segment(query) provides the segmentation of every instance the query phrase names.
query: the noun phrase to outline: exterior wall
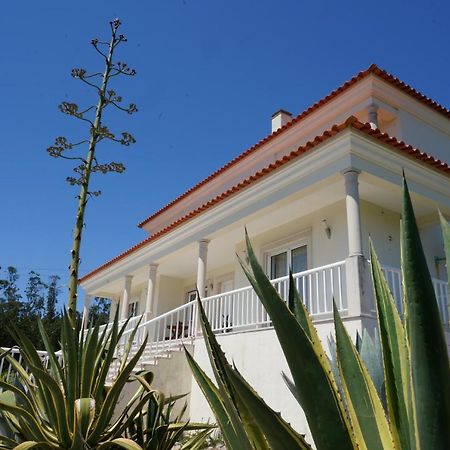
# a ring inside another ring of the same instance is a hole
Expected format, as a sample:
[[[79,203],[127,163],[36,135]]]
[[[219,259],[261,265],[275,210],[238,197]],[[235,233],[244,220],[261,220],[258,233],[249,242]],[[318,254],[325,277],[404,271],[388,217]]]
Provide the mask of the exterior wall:
[[[369,237],[371,237],[380,261],[383,264],[399,268],[400,266],[400,214],[388,210],[372,203],[361,201],[361,215],[362,233],[363,249],[365,257],[369,258]]]
[[[225,352],[229,361],[233,361],[241,373],[252,386],[275,411],[280,411],[284,419],[291,423],[293,427],[302,433],[306,433],[307,441],[312,442],[304,414],[283,380],[280,373],[285,372],[290,377],[290,372],[274,330],[268,329],[243,333],[223,335],[217,335],[218,341]],[[194,378],[192,381],[190,407],[190,417],[192,421],[204,420],[213,417],[209,407]],[[210,377],[213,376],[203,339],[198,339],[195,345],[194,358]],[[362,326],[368,327],[369,332],[373,332],[374,320],[366,319],[364,325],[359,319],[344,321],[353,341],[356,337],[356,330],[361,331]],[[332,323],[328,321],[317,325],[318,330],[321,341],[325,343],[324,348],[328,350],[327,337],[334,331]]]
[[[157,278],[156,289],[156,300],[155,317],[180,306],[184,303],[183,279],[161,275]]]
[[[261,263],[266,264],[264,256],[271,246],[282,241],[289,241],[290,237],[294,240],[302,235],[309,236],[309,243],[308,264],[309,268],[313,268],[339,261],[345,259],[347,255],[347,235],[345,202],[342,201],[309,215],[275,227],[269,231],[258,235],[252,235],[250,229],[249,231],[252,244],[256,253],[259,257]],[[235,266],[235,288],[248,286],[249,284],[237,260]],[[236,253],[242,257],[245,255],[245,243],[242,241],[236,245]],[[331,229],[331,235],[330,239],[326,238],[323,221],[325,218]]]
[[[420,149],[446,162],[450,162],[450,135],[447,133],[437,128],[430,125],[404,110],[400,110],[398,114],[400,125],[400,134],[399,138],[411,145]]]

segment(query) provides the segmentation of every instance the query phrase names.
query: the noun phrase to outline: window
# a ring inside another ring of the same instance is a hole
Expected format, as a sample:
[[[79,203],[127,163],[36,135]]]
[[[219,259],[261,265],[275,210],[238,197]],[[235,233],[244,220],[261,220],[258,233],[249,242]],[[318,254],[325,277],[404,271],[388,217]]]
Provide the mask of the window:
[[[266,262],[266,272],[270,279],[275,279],[289,275],[289,268],[294,274],[308,270],[310,263],[309,257],[310,255],[310,229],[303,232],[276,242],[269,246],[263,248]]]
[[[269,273],[270,279],[274,279],[287,276],[289,272],[289,268],[291,268],[292,272],[296,273],[304,271],[308,269],[307,258],[307,245],[302,245],[298,247],[289,248],[285,251],[273,255],[269,255],[270,269]]]
[[[196,300],[197,296],[197,291],[195,290],[191,290],[186,293],[186,303],[188,303]]]
[[[128,304],[128,317],[134,317],[138,315],[138,301],[133,301]]]

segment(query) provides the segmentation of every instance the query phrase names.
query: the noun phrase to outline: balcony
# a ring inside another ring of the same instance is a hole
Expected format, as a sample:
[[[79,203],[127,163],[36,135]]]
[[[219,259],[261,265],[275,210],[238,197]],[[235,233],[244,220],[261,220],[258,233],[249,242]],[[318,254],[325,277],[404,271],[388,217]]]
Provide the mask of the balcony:
[[[252,287],[250,286],[212,296],[203,299],[203,305],[214,334],[234,333],[262,329],[271,327],[270,319]],[[342,316],[348,315],[345,260],[295,274],[293,276],[297,290],[315,322],[332,318],[334,300]],[[182,342],[192,342],[201,332],[197,319],[197,306],[195,302],[190,302],[146,322],[140,323],[134,338],[135,345],[139,345],[147,334],[149,343],[146,353],[149,360],[154,355],[160,355],[174,347],[180,346]],[[383,270],[400,313],[403,313],[401,274],[400,269],[383,265]],[[448,286],[446,281],[432,279],[443,323],[449,324],[448,299]],[[284,300],[288,299],[289,280],[287,276],[270,281]],[[138,323],[144,319],[142,316],[130,318],[122,338],[123,345]]]

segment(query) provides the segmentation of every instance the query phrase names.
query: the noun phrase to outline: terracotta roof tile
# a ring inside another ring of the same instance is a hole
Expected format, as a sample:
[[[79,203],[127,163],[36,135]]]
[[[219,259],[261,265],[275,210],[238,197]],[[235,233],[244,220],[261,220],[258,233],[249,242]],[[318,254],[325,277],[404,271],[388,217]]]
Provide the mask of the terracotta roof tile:
[[[391,74],[374,64],[367,69],[360,72],[352,78],[323,98],[298,115],[282,127],[264,138],[254,145],[240,154],[223,166],[176,198],[172,201],[139,223],[138,226],[142,227],[151,220],[182,200],[215,178],[219,175],[235,165],[240,161],[256,151],[260,147],[288,129],[294,124],[298,122],[342,93],[361,80],[372,74],[377,76],[438,112],[444,115],[445,117],[450,118],[450,110],[446,108],[429,98]]]
[[[158,239],[184,223],[197,216],[206,210],[216,205],[273,172],[280,167],[290,162],[300,156],[312,150],[322,143],[328,140],[349,127],[353,128],[387,145],[393,149],[423,162],[437,170],[450,176],[450,166],[426,153],[419,150],[382,132],[378,129],[372,129],[370,124],[359,122],[356,117],[350,116],[345,122],[335,125],[321,135],[308,142],[289,154],[283,157],[252,175],[195,209],[175,221],[159,231],[153,234],[129,249],[82,277],[79,281],[83,282],[110,266],[121,260],[130,254]]]

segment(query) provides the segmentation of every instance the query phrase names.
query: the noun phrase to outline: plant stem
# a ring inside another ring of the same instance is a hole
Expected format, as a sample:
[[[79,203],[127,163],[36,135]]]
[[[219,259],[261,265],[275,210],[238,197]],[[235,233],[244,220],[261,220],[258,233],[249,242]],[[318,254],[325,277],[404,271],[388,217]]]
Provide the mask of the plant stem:
[[[105,106],[106,93],[112,65],[112,59],[116,43],[116,30],[113,28],[111,40],[109,44],[107,57],[105,59],[105,69],[102,76],[102,83],[98,93],[99,98],[96,110],[95,119],[91,131],[87,156],[85,163],[77,210],[71,253],[70,275],[69,288],[68,313],[72,326],[75,327],[76,321],[76,316],[78,289],[78,277],[80,258],[81,241],[84,223],[84,219],[89,192],[89,184],[95,153],[96,146],[100,135],[99,130],[101,126],[102,113]]]

